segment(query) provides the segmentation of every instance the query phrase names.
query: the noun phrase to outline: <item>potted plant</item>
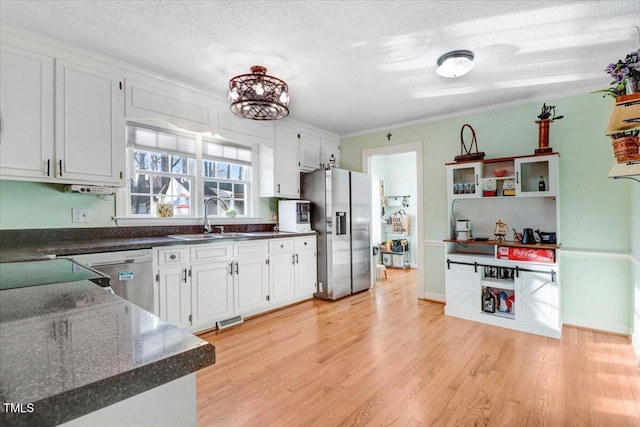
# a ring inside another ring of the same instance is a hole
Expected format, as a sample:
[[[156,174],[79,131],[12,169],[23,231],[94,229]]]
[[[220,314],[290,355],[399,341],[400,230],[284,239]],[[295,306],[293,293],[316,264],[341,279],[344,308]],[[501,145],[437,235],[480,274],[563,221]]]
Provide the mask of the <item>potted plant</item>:
[[[608,95],[614,97],[633,94],[638,92],[638,83],[640,80],[640,49],[627,55],[623,60],[619,60],[615,63],[609,64],[605,71],[615,79],[611,83],[612,87],[601,91],[605,93],[604,97]]]
[[[609,65],[605,71],[613,77],[612,87],[601,91],[610,96],[616,97],[605,133],[611,138],[615,156],[618,163],[640,160],[640,93],[638,93],[638,81],[640,81],[640,50],[628,54],[625,59]]]

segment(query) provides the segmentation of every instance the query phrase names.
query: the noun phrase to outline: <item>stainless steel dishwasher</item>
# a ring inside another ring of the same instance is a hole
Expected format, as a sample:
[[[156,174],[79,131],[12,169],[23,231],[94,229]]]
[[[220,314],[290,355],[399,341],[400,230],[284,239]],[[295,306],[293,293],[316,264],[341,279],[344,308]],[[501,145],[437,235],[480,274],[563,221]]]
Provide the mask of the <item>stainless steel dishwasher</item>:
[[[154,301],[152,264],[152,251],[147,249],[96,253],[67,256],[75,261],[109,276],[112,289],[115,294],[152,313],[156,313]]]

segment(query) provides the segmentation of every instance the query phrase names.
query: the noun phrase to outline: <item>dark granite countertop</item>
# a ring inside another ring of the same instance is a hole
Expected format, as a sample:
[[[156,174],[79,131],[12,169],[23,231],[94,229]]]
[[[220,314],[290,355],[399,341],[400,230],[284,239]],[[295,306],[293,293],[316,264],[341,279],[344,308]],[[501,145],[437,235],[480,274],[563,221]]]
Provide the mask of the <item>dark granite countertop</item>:
[[[0,402],[32,403],[34,411],[30,413],[8,413],[0,405],[0,425],[24,426],[48,426],[62,423],[110,405],[199,370],[215,362],[215,350],[212,345],[85,280],[0,291]]]
[[[38,260],[59,256],[127,250],[144,249],[161,246],[210,243],[212,240],[184,240],[168,237],[169,234],[189,234],[189,232],[175,230],[164,235],[143,236],[127,235],[120,235],[114,236],[107,234],[96,233],[92,236],[85,234],[67,236],[63,239],[53,233],[49,238],[45,235],[35,241],[28,239],[21,241],[17,239],[3,239],[0,245],[0,262],[14,262]],[[230,233],[226,239],[237,241],[273,238],[283,238],[310,235],[316,235],[316,231],[298,233],[263,231],[250,231],[243,231],[252,235],[234,236]],[[225,239],[216,239],[215,242],[219,242]]]

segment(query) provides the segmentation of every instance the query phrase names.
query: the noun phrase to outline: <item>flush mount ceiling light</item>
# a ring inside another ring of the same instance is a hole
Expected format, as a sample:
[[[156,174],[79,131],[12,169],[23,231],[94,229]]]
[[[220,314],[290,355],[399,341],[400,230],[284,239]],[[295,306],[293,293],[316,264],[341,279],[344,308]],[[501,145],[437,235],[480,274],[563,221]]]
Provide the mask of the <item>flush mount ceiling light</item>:
[[[468,50],[455,50],[447,53],[439,57],[437,61],[438,68],[437,68],[436,73],[442,77],[451,78],[459,77],[469,72],[474,66],[474,53]]]
[[[288,106],[289,101],[288,90],[288,86],[284,81],[272,76],[266,75],[267,69],[261,66],[251,66],[251,74],[245,74],[234,77],[229,81],[229,92],[230,110],[238,116],[254,120],[273,120],[285,118],[289,113]]]

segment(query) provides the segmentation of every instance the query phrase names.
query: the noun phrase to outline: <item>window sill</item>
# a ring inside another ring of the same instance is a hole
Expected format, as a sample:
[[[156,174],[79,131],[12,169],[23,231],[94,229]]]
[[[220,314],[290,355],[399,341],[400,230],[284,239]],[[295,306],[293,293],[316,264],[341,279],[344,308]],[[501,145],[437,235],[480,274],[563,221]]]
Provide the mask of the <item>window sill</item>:
[[[204,222],[204,218],[200,217],[179,217],[161,218],[150,216],[146,216],[144,217],[115,217],[113,218],[117,226],[147,226],[170,225],[202,225]],[[229,217],[209,217],[209,224],[245,224],[270,223],[270,221],[263,221],[257,217],[227,218]]]

